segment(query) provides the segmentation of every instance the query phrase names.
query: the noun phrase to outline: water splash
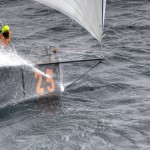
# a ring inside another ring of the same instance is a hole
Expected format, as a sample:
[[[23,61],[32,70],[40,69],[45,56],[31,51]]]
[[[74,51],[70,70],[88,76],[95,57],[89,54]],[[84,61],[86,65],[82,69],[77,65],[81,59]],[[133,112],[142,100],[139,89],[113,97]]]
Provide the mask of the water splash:
[[[4,67],[17,66],[26,66],[32,69],[30,70],[33,71],[37,72],[41,74],[45,77],[51,78],[51,76],[49,75],[47,75],[43,72],[37,68],[30,62],[27,60],[26,60],[20,56],[13,53],[9,51],[11,49],[5,49],[7,48],[2,46],[0,49],[0,67]]]
[[[31,61],[26,60],[20,56],[13,53],[9,51],[10,52],[6,51],[5,47],[1,47],[0,50],[0,67],[4,67],[17,66],[15,67],[19,66],[17,67],[22,66],[26,66],[32,70],[30,71],[36,72],[47,78],[52,78],[53,76],[54,75],[50,75],[46,74],[34,66],[35,65],[30,62]],[[64,87],[61,83],[60,88],[61,86],[61,91],[64,92]]]
[[[61,92],[64,92],[65,88],[64,87],[61,82],[60,86]]]

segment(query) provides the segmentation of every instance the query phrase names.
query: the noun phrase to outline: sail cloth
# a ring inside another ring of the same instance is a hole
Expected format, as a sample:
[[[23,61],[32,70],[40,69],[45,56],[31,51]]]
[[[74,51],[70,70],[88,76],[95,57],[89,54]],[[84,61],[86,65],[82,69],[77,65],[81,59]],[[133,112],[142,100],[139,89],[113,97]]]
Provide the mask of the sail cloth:
[[[44,4],[50,7],[59,11],[68,16],[77,22],[81,25],[87,30],[99,41],[101,41],[103,31],[105,14],[106,0],[34,0],[40,3]]]

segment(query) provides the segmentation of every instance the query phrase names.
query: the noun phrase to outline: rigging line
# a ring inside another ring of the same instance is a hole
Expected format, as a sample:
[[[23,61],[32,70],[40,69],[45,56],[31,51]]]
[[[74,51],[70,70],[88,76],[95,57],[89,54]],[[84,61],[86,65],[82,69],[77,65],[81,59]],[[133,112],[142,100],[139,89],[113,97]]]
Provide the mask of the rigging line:
[[[86,54],[80,54],[82,53],[78,54],[80,53],[66,51],[65,53],[59,52],[57,52],[52,54],[48,53],[50,54],[42,54],[38,56],[40,57],[53,56],[60,56],[64,55],[67,56],[73,54],[77,55],[76,58],[78,55],[84,57],[86,56],[87,57],[95,58],[95,55],[91,55],[84,53]],[[38,53],[37,55],[33,54],[35,55],[30,54],[29,56],[32,57],[37,57]]]
[[[65,61],[60,61],[56,62],[58,61],[54,62],[47,62],[35,64],[35,65],[39,66],[43,65],[56,64],[66,64],[71,63],[69,64],[74,63],[84,62],[93,61],[102,61],[106,59],[99,58],[95,58],[93,59],[85,59],[79,60]]]
[[[17,52],[11,40],[10,42],[11,48],[12,48],[16,55],[17,55]],[[3,23],[1,19],[0,18],[0,23],[2,27],[3,25]]]
[[[64,91],[65,92],[73,85],[87,74],[92,70],[98,66],[99,64],[105,60],[106,60],[112,56],[108,56],[106,57],[105,58],[98,61],[98,63],[97,63],[92,67],[88,70],[82,75],[78,78],[72,83],[65,88]]]
[[[82,75],[78,78],[72,83],[65,88],[64,91],[65,92],[73,85],[87,74],[96,67],[103,61],[106,60],[112,56],[110,55],[106,57],[104,57],[104,54],[102,59],[97,62],[99,63],[97,63],[92,67],[88,70]],[[101,44],[101,46],[102,46],[102,45]],[[114,53],[113,52],[113,54],[114,54]]]
[[[96,67],[103,61],[101,60],[99,61],[97,62],[99,63],[97,63],[87,71],[81,76],[78,78],[72,83],[65,88],[64,92],[65,92],[73,85],[82,78],[88,73]]]

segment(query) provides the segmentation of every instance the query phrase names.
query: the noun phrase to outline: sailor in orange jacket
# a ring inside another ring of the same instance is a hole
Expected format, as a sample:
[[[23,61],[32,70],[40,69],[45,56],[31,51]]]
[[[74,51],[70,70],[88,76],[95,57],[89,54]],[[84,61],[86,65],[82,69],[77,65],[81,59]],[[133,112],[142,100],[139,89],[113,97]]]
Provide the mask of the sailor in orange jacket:
[[[8,25],[4,25],[2,28],[2,30],[0,32],[0,46],[8,46],[9,42],[10,44],[11,38],[11,34],[10,29]]]

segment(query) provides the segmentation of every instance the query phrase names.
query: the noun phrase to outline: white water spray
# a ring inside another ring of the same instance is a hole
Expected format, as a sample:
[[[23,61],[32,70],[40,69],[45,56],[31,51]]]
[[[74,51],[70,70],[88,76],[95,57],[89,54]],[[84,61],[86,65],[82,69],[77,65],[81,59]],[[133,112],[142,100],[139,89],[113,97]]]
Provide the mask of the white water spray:
[[[50,75],[46,74],[37,68],[30,62],[27,60],[26,60],[20,56],[13,53],[7,52],[6,51],[5,47],[1,47],[0,50],[0,67],[6,67],[17,66],[15,67],[19,66],[17,67],[22,66],[26,66],[32,69],[30,70],[38,73],[45,77],[50,78],[54,77],[52,76],[54,75]],[[61,88],[61,92],[64,92],[64,87],[61,83],[60,88]]]
[[[0,67],[4,67],[15,66],[26,66],[30,68],[34,71],[39,73],[46,77],[51,78],[51,76],[47,75],[37,68],[30,62],[26,60],[20,56],[13,53],[7,52],[6,53],[6,48],[2,46],[0,49]]]

